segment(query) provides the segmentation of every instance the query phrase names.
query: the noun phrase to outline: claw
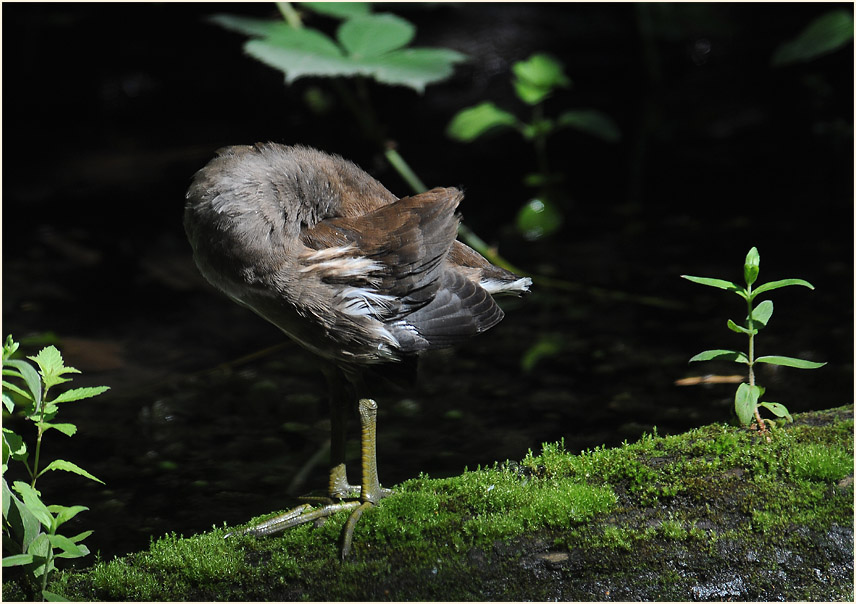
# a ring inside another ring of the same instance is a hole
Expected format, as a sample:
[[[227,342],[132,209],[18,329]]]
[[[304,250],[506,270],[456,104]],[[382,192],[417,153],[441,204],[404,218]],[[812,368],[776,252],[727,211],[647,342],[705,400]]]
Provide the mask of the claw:
[[[378,479],[376,460],[376,427],[377,405],[372,399],[360,399],[359,410],[361,429],[362,484],[358,486],[350,485],[347,481],[344,462],[331,467],[329,487],[331,499],[356,498],[348,501],[332,502],[315,509],[309,504],[303,504],[259,524],[241,530],[228,533],[227,538],[237,534],[259,536],[276,534],[291,527],[314,521],[347,510],[352,510],[344,526],[341,537],[341,559],[343,560],[350,554],[355,526],[365,510],[376,504],[382,499],[393,493],[390,489],[381,487]]]

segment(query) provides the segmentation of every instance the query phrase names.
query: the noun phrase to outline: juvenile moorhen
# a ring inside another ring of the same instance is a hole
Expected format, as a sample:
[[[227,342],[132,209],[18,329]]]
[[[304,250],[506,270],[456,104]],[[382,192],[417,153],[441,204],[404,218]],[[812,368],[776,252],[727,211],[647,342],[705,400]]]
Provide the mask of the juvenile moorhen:
[[[447,347],[496,325],[504,315],[490,294],[527,292],[532,281],[495,266],[456,238],[459,217],[454,213],[463,196],[457,188],[439,188],[399,199],[355,164],[336,156],[306,147],[266,143],[224,148],[196,174],[186,196],[184,224],[198,268],[207,280],[231,298],[266,319],[306,349],[329,361],[332,388],[329,496],[336,502],[314,510],[306,504],[244,532],[257,535],[270,534],[344,510],[352,510],[343,532],[342,557],[348,556],[353,528],[364,510],[392,492],[379,486],[375,453],[376,402],[366,398],[359,399],[358,407],[362,432],[362,485],[349,485],[345,468],[345,418],[361,384],[361,374],[367,366],[404,361],[425,350]],[[355,392],[349,401],[346,385]]]

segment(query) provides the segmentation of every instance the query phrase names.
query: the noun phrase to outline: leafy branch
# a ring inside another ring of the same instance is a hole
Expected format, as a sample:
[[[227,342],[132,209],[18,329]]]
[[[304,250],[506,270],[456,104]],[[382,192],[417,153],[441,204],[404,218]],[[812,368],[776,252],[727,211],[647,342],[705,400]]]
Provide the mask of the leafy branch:
[[[41,467],[41,449],[44,435],[52,429],[72,437],[77,431],[75,424],[54,422],[61,404],[101,395],[108,387],[88,387],[69,389],[49,399],[50,389],[71,380],[64,375],[80,373],[77,369],[65,366],[60,352],[53,346],[48,346],[29,359],[34,362],[38,370],[29,362],[12,358],[20,345],[8,335],[2,350],[3,380],[2,404],[5,413],[20,413],[36,427],[36,437],[33,458],[30,462],[30,450],[22,437],[9,428],[3,426],[2,455],[2,495],[4,550],[9,549],[12,553],[3,557],[2,567],[23,567],[45,600],[55,600],[59,597],[46,590],[49,575],[55,568],[55,558],[80,558],[90,552],[81,542],[93,531],[85,531],[70,538],[58,533],[59,527],[89,508],[82,506],[45,505],[35,484],[47,472],[56,470],[70,472],[103,484],[99,479],[70,461],[57,459]],[[9,487],[6,476],[10,461],[22,464],[29,477],[29,482],[16,481]]]
[[[692,357],[689,362],[717,360],[729,361],[748,365],[748,383],[740,383],[735,396],[735,410],[740,421],[744,426],[748,426],[755,420],[759,430],[765,431],[765,424],[760,415],[759,409],[763,407],[772,412],[775,416],[793,421],[785,405],[773,402],[760,402],[760,398],[764,395],[765,389],[756,384],[755,367],[756,363],[763,363],[805,369],[817,369],[826,364],[785,356],[755,356],[756,335],[768,325],[773,313],[773,302],[769,300],[762,301],[756,306],[752,305],[759,295],[780,288],[796,285],[814,289],[810,283],[804,280],[791,278],[769,282],[753,288],[759,274],[760,256],[758,251],[754,246],[747,254],[744,264],[744,275],[745,287],[730,281],[720,279],[682,275],[683,278],[696,283],[725,290],[737,294],[746,302],[747,313],[745,326],[728,319],[727,326],[730,330],[748,337],[748,352],[720,349],[706,350]]]

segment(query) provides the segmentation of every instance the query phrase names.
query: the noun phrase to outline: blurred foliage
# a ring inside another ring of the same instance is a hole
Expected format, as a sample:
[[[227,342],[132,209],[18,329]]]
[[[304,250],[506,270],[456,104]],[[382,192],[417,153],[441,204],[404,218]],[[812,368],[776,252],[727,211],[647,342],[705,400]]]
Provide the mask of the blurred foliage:
[[[833,52],[841,48],[853,40],[854,24],[852,14],[845,10],[836,10],[824,14],[816,18],[802,31],[794,38],[780,45],[775,52],[772,58],[772,66],[783,66],[810,61]]]
[[[570,88],[572,83],[560,61],[546,53],[537,53],[525,60],[514,63],[511,70],[513,74],[512,85],[517,96],[522,102],[532,107],[531,119],[527,122],[489,101],[459,111],[452,119],[447,128],[448,137],[461,142],[471,142],[492,131],[510,129],[518,131],[526,141],[531,142],[534,148],[539,172],[524,175],[523,182],[539,191],[535,196],[524,203],[518,211],[516,219],[517,230],[527,239],[536,240],[556,232],[562,225],[564,218],[557,190],[565,175],[550,170],[547,154],[547,139],[561,129],[570,128],[594,136],[608,142],[617,142],[620,138],[620,131],[613,121],[600,111],[592,109],[565,110],[554,119],[544,116],[543,103],[559,89]]]

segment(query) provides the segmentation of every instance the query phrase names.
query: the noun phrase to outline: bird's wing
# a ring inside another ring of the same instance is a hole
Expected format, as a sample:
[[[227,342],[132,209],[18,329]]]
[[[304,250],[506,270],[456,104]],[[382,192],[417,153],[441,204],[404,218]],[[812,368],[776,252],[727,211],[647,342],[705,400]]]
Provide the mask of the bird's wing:
[[[319,268],[319,275],[327,282],[357,288],[362,300],[366,300],[372,315],[383,321],[398,340],[404,352],[413,352],[428,348],[448,346],[491,327],[502,318],[502,312],[484,289],[456,270],[446,260],[457,234],[458,218],[454,213],[463,195],[455,188],[436,188],[424,193],[405,198],[360,216],[327,219],[304,231],[302,237],[304,245],[314,251],[305,256],[307,261],[312,259]]]

